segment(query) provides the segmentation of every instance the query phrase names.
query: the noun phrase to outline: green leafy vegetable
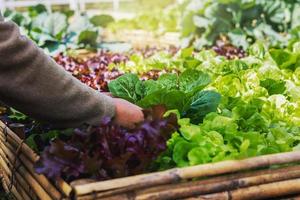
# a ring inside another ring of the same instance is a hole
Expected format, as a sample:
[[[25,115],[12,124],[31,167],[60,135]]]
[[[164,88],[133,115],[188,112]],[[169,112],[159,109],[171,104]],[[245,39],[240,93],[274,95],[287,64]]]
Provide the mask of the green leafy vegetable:
[[[205,116],[211,112],[215,112],[221,100],[221,96],[219,93],[212,91],[202,91],[193,96],[192,101],[192,102],[189,109],[186,111],[186,115],[185,116],[190,118],[192,122],[196,124],[201,122]]]
[[[108,86],[110,91],[114,96],[122,98],[134,103],[141,99],[143,97],[144,93],[143,89],[144,87],[143,83],[139,80],[138,76],[134,74],[125,74],[117,79],[117,80],[110,82]]]
[[[187,0],[184,5],[182,23],[182,35],[185,41],[193,42],[195,47],[199,49],[205,46],[211,46],[221,37],[225,36],[229,39],[231,43],[237,46],[241,46],[245,49],[249,47],[249,45],[259,40],[263,40],[268,44],[272,46],[287,46],[289,39],[293,36],[292,32],[299,26],[299,19],[300,1],[281,0],[274,0],[272,1],[266,0],[232,1],[208,0],[200,1],[198,0]]]
[[[199,93],[201,91],[209,84],[211,80],[208,74],[195,70],[188,70],[179,75],[175,74],[164,74],[156,81],[151,80],[145,81],[140,81],[137,75],[131,74],[126,74],[109,83],[109,87],[110,91],[114,96],[123,98],[137,104],[142,107],[147,108],[157,105],[163,105],[170,109],[176,109],[183,113],[189,113],[189,116],[193,118],[193,121],[201,121],[205,115],[216,110],[220,101],[220,96],[218,93],[210,91]]]
[[[9,118],[15,120],[19,121],[23,121],[27,119],[28,119],[28,117],[22,113],[18,111],[13,108],[10,108],[10,112],[11,112],[9,116]]]
[[[285,83],[284,81],[278,81],[271,79],[267,79],[263,81],[261,81],[261,86],[267,89],[269,94],[269,95],[278,94],[283,94],[285,91],[286,90]]]

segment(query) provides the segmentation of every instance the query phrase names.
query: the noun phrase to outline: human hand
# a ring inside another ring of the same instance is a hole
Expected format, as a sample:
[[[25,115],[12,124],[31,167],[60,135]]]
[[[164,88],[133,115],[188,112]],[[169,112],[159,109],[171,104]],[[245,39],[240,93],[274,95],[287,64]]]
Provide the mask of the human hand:
[[[127,128],[134,128],[136,124],[142,122],[144,119],[144,115],[141,108],[125,100],[117,98],[113,98],[113,99],[115,106],[115,117],[114,122],[119,125],[123,126]]]

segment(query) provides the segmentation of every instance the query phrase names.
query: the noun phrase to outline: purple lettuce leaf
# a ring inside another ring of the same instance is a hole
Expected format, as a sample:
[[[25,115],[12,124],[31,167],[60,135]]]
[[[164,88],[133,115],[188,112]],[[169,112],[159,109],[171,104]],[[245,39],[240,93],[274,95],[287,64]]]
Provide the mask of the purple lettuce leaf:
[[[116,125],[108,118],[103,119],[101,124],[97,127],[85,126],[74,130],[73,134],[70,139],[64,142],[58,139],[52,141],[50,146],[45,148],[40,158],[35,167],[37,173],[43,174],[50,178],[62,177],[69,181],[79,178],[93,178],[101,180],[127,176],[143,173],[147,170],[149,166],[162,152],[166,150],[166,142],[174,131],[178,128],[176,116],[171,115],[167,118],[162,118],[165,109],[159,106],[154,108],[146,113],[146,120],[134,129],[130,130]]]

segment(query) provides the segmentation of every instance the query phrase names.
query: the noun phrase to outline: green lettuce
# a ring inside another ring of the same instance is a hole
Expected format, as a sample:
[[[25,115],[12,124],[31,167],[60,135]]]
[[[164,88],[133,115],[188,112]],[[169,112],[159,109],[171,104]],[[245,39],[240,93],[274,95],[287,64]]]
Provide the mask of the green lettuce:
[[[203,89],[209,85],[211,81],[211,79],[209,75],[200,71],[188,69],[181,74],[165,74],[161,76],[156,81],[152,80],[144,81],[139,80],[138,76],[134,74],[126,74],[109,83],[109,90],[114,96],[122,98],[132,102],[144,108],[148,108],[157,105],[164,105],[168,109],[178,109],[182,115],[191,117],[193,122],[197,122],[202,121],[205,115],[216,110],[222,97],[217,92],[211,91],[203,91]]]

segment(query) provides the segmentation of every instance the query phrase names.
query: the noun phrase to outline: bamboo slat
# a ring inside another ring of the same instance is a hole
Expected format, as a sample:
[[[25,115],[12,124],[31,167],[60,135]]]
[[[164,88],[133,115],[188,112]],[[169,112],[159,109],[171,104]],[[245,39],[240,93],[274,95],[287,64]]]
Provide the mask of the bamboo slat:
[[[17,170],[22,176],[26,181],[27,183],[32,189],[40,199],[47,200],[52,200],[52,198],[50,196],[44,189],[33,177],[24,167],[25,166],[20,165]],[[11,152],[5,145],[2,141],[0,141],[1,147],[10,164],[10,166],[13,166],[14,161],[15,157],[14,153]],[[16,172],[11,172],[14,173]]]
[[[3,175],[3,179],[4,177],[3,186],[5,190],[8,194],[12,194],[14,198],[15,199],[20,200],[18,199],[23,199],[21,195],[19,193],[15,187],[15,186],[12,185],[10,190],[9,188],[9,185],[6,184],[9,182],[9,177],[7,177],[7,176],[4,172]]]
[[[0,121],[0,128],[7,131],[7,136],[5,139],[9,144],[15,148],[19,147],[22,142],[22,140],[15,134],[9,129],[8,129],[4,123]],[[22,145],[21,154],[22,155],[22,154],[25,155],[20,157],[24,159],[22,160],[26,159],[23,156],[27,157],[26,161],[27,160],[33,163],[35,163],[39,158],[39,156],[31,149],[26,145]],[[55,185],[64,196],[69,197],[71,193],[72,189],[70,185],[63,180],[61,179],[59,179],[55,181]],[[41,178],[44,180],[39,179],[40,183],[43,184],[43,186],[47,188],[47,190],[50,189],[51,194],[57,195],[55,187],[52,187],[51,189],[51,183],[45,178]],[[4,138],[2,133],[0,135],[3,139]]]
[[[300,151],[295,151],[297,152],[282,153],[251,158],[243,160],[235,161],[226,161],[217,163],[200,165],[196,166],[188,167],[179,169],[179,168],[172,169],[167,171],[141,175],[113,180],[99,182],[76,186],[74,187],[74,191],[77,196],[80,196],[96,192],[102,192],[104,191],[132,186],[131,190],[143,188],[177,182],[187,179],[218,175],[237,172],[244,170],[249,170],[258,168],[262,167],[266,167],[271,165],[291,163],[300,161]]]
[[[257,185],[274,182],[297,178],[300,178],[300,166],[293,166],[291,167],[268,170],[263,170],[255,171],[250,173],[242,174],[228,175],[220,177],[212,178],[196,181],[194,181],[172,185],[159,186],[148,189],[144,189],[137,191],[121,192],[123,193],[119,195],[111,196],[116,191],[112,191],[110,195],[109,192],[100,193],[81,196],[77,197],[78,200],[84,200],[98,198],[98,199],[109,196],[107,199],[114,198],[137,200],[151,200],[156,199],[163,200],[167,200],[190,197],[195,196],[202,194],[213,193],[229,190]]]
[[[196,185],[209,184],[214,183],[218,183],[231,180],[229,181],[250,177],[265,175],[282,174],[293,171],[299,171],[300,169],[300,165],[295,165],[297,166],[281,167],[283,168],[273,169],[265,169],[253,171],[246,172],[242,172],[235,174],[224,175],[211,178],[207,179],[202,179],[200,180],[187,182],[179,183],[171,185],[166,185],[154,187],[143,189],[138,192],[138,194],[147,194],[151,193],[164,191],[169,190],[173,190],[184,188],[190,188]]]
[[[272,183],[255,186],[229,191],[218,193],[198,196],[198,197],[187,198],[184,200],[205,200],[209,199],[220,200],[228,200],[226,199],[235,200],[252,200],[267,199],[285,196],[287,195],[300,194],[300,179],[292,179],[294,180],[289,180]]]
[[[146,193],[146,191],[137,192],[135,195],[137,200],[147,200],[158,199],[162,200],[167,199],[175,199],[179,197],[181,198],[203,194],[208,193],[213,193],[226,190],[230,190],[257,185],[274,182],[292,179],[296,178],[300,178],[300,167],[295,171],[291,169],[281,170],[283,171],[268,174],[267,171],[264,175],[259,174],[254,176],[235,179],[231,179],[225,180],[220,182],[216,181],[209,183],[205,183],[205,181],[198,181],[192,182],[188,185],[182,184],[182,187],[178,187],[174,189],[169,189],[165,188],[164,190],[158,191],[153,191],[150,193]],[[172,185],[168,186],[172,188]]]
[[[63,193],[65,197],[70,197],[71,193],[73,190],[73,188],[67,183],[62,179],[61,178],[57,178],[55,181],[55,184],[62,193]]]
[[[0,122],[0,127],[1,129],[6,131],[7,133],[7,138],[5,138],[8,142],[12,144],[16,144],[17,147],[19,147],[22,142],[22,140],[14,133],[8,128],[7,127],[1,120]],[[25,155],[34,163],[39,159],[38,155],[31,149],[26,145],[22,145],[22,147],[21,151],[24,152],[24,156]],[[0,135],[4,135],[2,134],[0,134]]]
[[[14,182],[17,182],[20,187],[18,187],[18,189],[24,200],[28,200],[37,199],[34,194],[31,190],[29,186],[23,178],[21,174],[19,172],[15,172],[15,178],[18,180]],[[1,157],[0,163],[4,170],[7,177],[9,177],[9,181],[8,183],[12,182],[11,181],[12,174],[10,168],[9,170],[9,165],[11,165],[9,161],[5,157],[5,155],[1,149],[0,150],[0,159]],[[29,198],[32,197],[34,198]]]
[[[27,157],[25,157],[22,153],[18,155],[18,158],[22,163],[26,169],[26,171],[30,173],[33,177],[43,188],[53,199],[60,199],[62,198],[62,194],[54,187],[44,175],[39,175],[36,173],[35,172],[34,168],[33,163],[29,161]],[[2,140],[2,144],[6,144],[4,145],[11,151],[9,152],[14,152],[14,149],[11,144],[7,142],[5,143],[4,141],[4,137],[0,135],[0,145]]]

